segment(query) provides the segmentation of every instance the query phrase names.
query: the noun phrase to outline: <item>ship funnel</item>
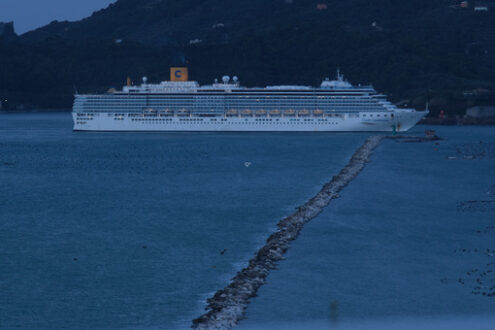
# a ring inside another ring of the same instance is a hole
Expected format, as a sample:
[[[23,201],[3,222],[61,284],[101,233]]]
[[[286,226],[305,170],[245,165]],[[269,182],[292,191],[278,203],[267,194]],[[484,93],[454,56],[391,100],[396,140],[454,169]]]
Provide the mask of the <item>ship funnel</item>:
[[[174,67],[170,69],[170,80],[173,81],[188,81],[188,68],[186,67]]]
[[[130,77],[127,77],[127,86],[131,86],[132,85],[132,81]]]

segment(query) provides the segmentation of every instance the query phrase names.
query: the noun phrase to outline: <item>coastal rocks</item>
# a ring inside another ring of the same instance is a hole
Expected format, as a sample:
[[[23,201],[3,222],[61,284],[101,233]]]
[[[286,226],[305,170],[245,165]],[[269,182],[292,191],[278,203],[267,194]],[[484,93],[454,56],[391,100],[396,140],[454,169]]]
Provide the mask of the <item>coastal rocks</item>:
[[[457,212],[479,212],[483,213],[488,212],[495,212],[495,190],[495,186],[493,186],[487,191],[487,195],[494,199],[494,200],[487,200],[489,201],[483,200],[463,201],[457,203]]]
[[[278,231],[274,233],[267,239],[266,243],[249,262],[249,265],[238,273],[227,287],[218,291],[213,297],[207,300],[206,313],[194,320],[192,327],[196,329],[229,329],[233,327],[242,319],[250,298],[255,297],[259,288],[264,284],[270,271],[276,267],[276,263],[281,260],[288,249],[291,241],[296,239],[305,224],[314,218],[334,199],[339,197],[338,193],[361,172],[366,165],[373,151],[386,136],[371,136],[366,141],[355,153],[348,164],[344,167],[338,175],[333,177],[331,181],[323,186],[322,190],[305,204],[297,208],[295,213],[281,220],[277,225]]]
[[[495,297],[495,262],[489,262],[484,266],[467,270],[457,281],[460,285],[466,286],[471,290],[471,294],[489,297]],[[491,260],[495,255],[495,250],[487,249],[483,250],[473,249],[456,249],[455,253],[466,254],[474,253],[483,255],[487,260]],[[442,284],[448,284],[449,280],[444,278],[440,280]],[[454,282],[454,279],[450,281]]]
[[[435,134],[433,133],[429,133],[431,134],[426,134],[422,137],[414,136],[401,135],[395,136],[389,136],[386,138],[393,140],[394,140],[399,143],[419,143],[437,141],[441,140],[441,138]]]
[[[475,255],[477,260],[481,258],[485,260],[486,264],[484,267],[475,268],[467,271],[459,280],[459,283],[464,284],[470,288],[472,294],[487,297],[495,297],[495,262],[493,262],[495,255],[495,249],[483,247],[484,248],[458,248],[453,252],[462,256],[471,255]],[[460,212],[476,212],[480,213],[489,212],[495,212],[495,200],[491,201],[471,201],[459,202],[456,209]],[[495,232],[495,225],[492,224],[479,229],[475,230],[476,234],[481,236],[489,235],[491,238]],[[487,193],[490,197],[494,198],[494,186],[492,186]]]
[[[452,159],[477,160],[486,159],[491,160],[495,159],[495,143],[491,142],[483,142],[481,141],[477,143],[468,143],[457,145],[455,149],[455,155],[451,155]]]
[[[487,194],[491,197],[495,199],[495,185],[493,185],[487,192]]]
[[[495,212],[495,201],[465,201],[461,202],[458,202],[457,207],[457,211],[460,212],[479,212],[483,213],[490,212]]]

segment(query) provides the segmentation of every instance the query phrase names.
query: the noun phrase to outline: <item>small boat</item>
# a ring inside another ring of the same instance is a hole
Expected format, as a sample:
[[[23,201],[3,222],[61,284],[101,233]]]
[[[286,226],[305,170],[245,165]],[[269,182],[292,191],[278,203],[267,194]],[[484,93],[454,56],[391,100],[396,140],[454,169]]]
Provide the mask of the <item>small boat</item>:
[[[295,116],[295,111],[291,109],[287,110],[284,111],[284,116]]]
[[[270,116],[279,116],[281,115],[281,111],[279,110],[275,110],[277,109],[273,110],[272,110],[269,112]]]
[[[267,114],[268,113],[264,110],[257,110],[255,113],[256,116],[266,116]]]
[[[299,111],[298,115],[301,116],[308,116],[310,115],[310,111],[308,110],[303,110]]]
[[[227,111],[227,116],[236,116],[238,115],[238,111],[235,109],[231,109]]]
[[[322,116],[323,114],[323,110],[321,110],[317,109],[319,110],[314,110],[313,113],[314,116]]]

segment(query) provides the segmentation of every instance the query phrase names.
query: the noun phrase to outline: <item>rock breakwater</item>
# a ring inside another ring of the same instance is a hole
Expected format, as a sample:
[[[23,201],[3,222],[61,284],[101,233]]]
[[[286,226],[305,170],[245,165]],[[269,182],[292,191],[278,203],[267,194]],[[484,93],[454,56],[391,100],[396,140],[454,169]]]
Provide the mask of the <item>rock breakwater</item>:
[[[305,224],[314,218],[334,199],[339,197],[338,193],[358,175],[367,164],[372,153],[386,136],[371,136],[365,142],[355,153],[348,164],[342,169],[338,175],[333,177],[331,181],[324,185],[319,193],[303,205],[297,208],[296,212],[282,220],[278,224],[278,230],[267,239],[266,243],[249,262],[249,265],[238,273],[227,287],[218,291],[213,297],[207,300],[206,313],[194,320],[192,327],[196,329],[231,329],[242,319],[250,298],[255,297],[259,288],[264,284],[271,269],[275,268],[278,261],[282,260],[285,253],[288,249],[291,241],[297,238]]]

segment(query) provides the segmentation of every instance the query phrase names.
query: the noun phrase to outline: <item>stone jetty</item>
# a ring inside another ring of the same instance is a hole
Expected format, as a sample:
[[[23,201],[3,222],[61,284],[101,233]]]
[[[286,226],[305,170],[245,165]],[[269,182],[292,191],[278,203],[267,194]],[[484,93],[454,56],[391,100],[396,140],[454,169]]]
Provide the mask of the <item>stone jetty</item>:
[[[264,284],[271,269],[275,268],[278,261],[282,260],[285,253],[288,249],[290,242],[297,238],[305,224],[316,217],[332,200],[339,197],[339,192],[361,172],[368,162],[374,150],[386,136],[371,136],[366,141],[355,153],[348,164],[342,169],[338,175],[333,177],[331,181],[324,185],[321,191],[306,203],[298,208],[296,212],[282,220],[278,224],[278,230],[267,239],[266,243],[249,262],[248,266],[236,274],[228,286],[220,290],[211,298],[207,300],[206,313],[193,321],[192,329],[231,329],[242,319],[250,298],[255,297],[259,288]]]

